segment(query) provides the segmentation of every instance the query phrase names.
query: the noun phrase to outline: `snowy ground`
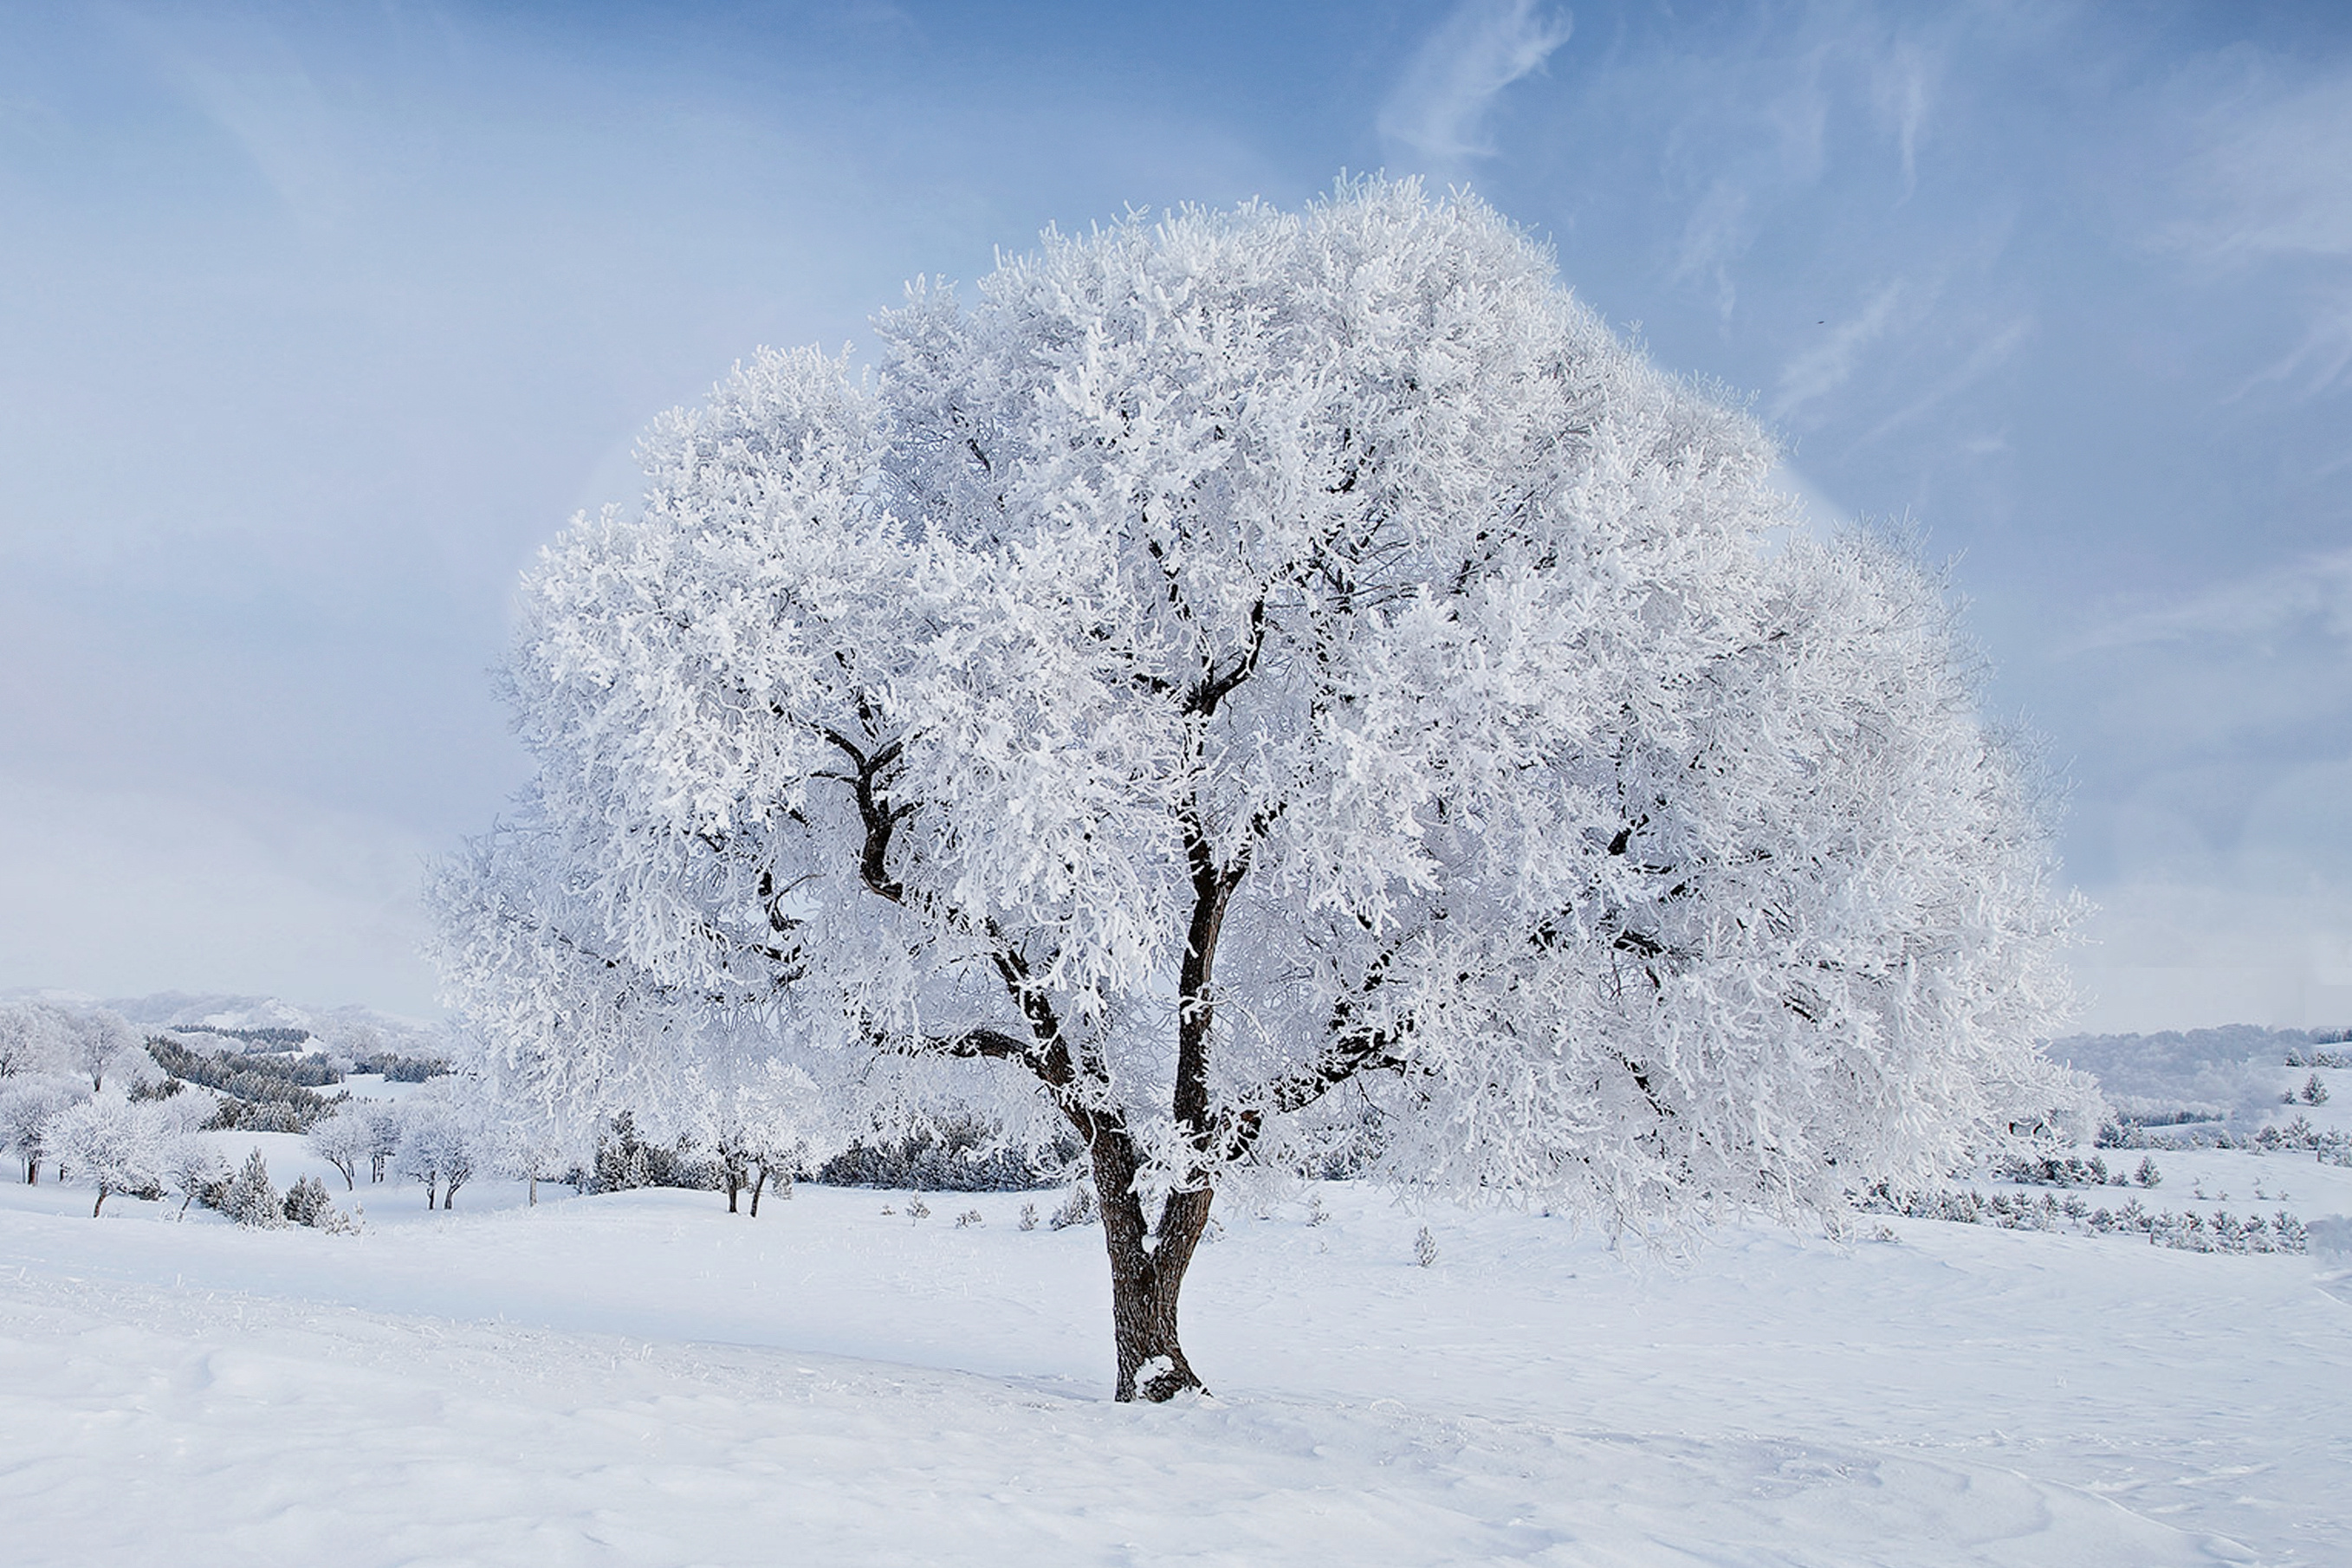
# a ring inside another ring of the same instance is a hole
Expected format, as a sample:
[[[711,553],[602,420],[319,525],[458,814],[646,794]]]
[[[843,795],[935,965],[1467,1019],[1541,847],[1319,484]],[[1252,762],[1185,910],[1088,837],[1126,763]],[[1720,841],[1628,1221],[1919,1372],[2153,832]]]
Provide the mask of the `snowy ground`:
[[[1217,1398],[1170,1408],[1114,1406],[1099,1231],[1019,1231],[1020,1194],[932,1194],[929,1220],[907,1219],[904,1194],[804,1188],[751,1221],[710,1194],[642,1193],[521,1205],[519,1186],[467,1186],[454,1215],[425,1215],[417,1189],[362,1188],[370,1234],[257,1233],[118,1197],[92,1222],[83,1189],[0,1184],[0,1561],[10,1564],[1035,1563],[2113,1564],[2352,1563],[2341,1480],[2352,1458],[2352,1297],[2340,1258],[2208,1256],[2097,1238],[1895,1220],[1892,1245],[1735,1230],[1685,1266],[1633,1265],[1555,1219],[1396,1207],[1375,1190],[1323,1185],[1324,1224],[1294,1201],[1261,1218],[1229,1204],[1187,1287],[1187,1342]],[[2306,1218],[2352,1209],[2352,1171],[2208,1152],[2198,1173],[2292,1188]],[[249,1136],[283,1183],[308,1169],[295,1139]],[[1427,1223],[1441,1250],[1434,1268],[1412,1265],[1414,1231]]]

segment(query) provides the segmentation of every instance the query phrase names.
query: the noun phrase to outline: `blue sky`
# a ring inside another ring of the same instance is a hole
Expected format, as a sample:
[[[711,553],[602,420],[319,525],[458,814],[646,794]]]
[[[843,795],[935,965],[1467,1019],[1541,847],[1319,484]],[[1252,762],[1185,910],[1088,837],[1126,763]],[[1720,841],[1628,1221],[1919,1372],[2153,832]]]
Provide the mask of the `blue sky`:
[[[1718,381],[1776,428],[1818,516],[1908,520],[1970,600],[1999,715],[2040,732],[2074,788],[2061,844],[2067,877],[2105,908],[2078,959],[2092,1027],[2352,1023],[2352,9],[2326,5],[1341,4],[0,7],[0,986],[239,989],[429,1011],[414,889],[421,862],[486,825],[527,767],[489,691],[516,572],[575,509],[629,497],[635,432],[759,345],[851,342],[913,275],[971,279],[1038,232],[1174,202],[1307,201],[1345,167],[1467,182],[1557,247],[1565,280],[1671,369]]]

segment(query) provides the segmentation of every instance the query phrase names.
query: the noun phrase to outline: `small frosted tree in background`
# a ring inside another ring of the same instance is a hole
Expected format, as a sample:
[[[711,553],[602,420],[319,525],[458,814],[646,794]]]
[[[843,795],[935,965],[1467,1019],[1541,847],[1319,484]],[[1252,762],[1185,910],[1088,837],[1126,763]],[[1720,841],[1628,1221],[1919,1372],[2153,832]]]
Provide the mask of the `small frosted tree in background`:
[[[184,1132],[172,1139],[165,1147],[162,1173],[164,1184],[182,1197],[180,1215],[184,1217],[190,1205],[204,1196],[208,1190],[223,1187],[232,1174],[226,1159],[207,1139],[191,1132]]]
[[[0,1083],[0,1143],[23,1163],[26,1184],[37,1184],[41,1163],[48,1158],[50,1147],[49,1127],[54,1118],[72,1104],[89,1097],[76,1079],[58,1075],[20,1074]]]
[[[346,1107],[346,1112],[356,1115],[368,1132],[368,1154],[373,1184],[386,1181],[390,1163],[398,1151],[404,1126],[398,1102],[359,1101]]]
[[[70,1022],[64,1011],[47,1004],[29,1001],[0,1004],[0,1080],[16,1077],[51,1074],[63,1070]]]
[[[1972,1138],[2078,1093],[2033,1047],[2067,1007],[2045,825],[2025,771],[1977,715],[1969,661],[1936,584],[1899,553],[1862,538],[1769,548],[1792,510],[1766,482],[1775,453],[1750,421],[1652,367],[1556,284],[1549,255],[1475,200],[1367,181],[1296,216],[1257,205],[1119,223],[1003,263],[969,308],[940,288],[877,320],[883,362],[867,378],[814,353],[765,354],[647,438],[643,509],[579,521],[530,575],[509,689],[541,771],[509,824],[437,880],[447,986],[494,1064],[555,1099],[602,1104],[745,1053],[807,1066],[887,1126],[963,1099],[1015,1141],[1076,1136],[1091,1165],[1110,1267],[1118,1396],[1163,1398],[1200,1384],[1179,1339],[1178,1293],[1229,1171],[1297,1163],[1377,1118],[1373,1174],[1472,1195],[1538,1197],[1636,1231],[1735,1211],[1835,1209],[1848,1186],[1926,1180]]]
[[[142,1034],[119,1013],[101,1008],[69,1016],[66,1031],[65,1059],[68,1068],[89,1079],[93,1094],[103,1089],[110,1077],[124,1085],[153,1081],[163,1075],[145,1048]]]
[[[428,1209],[435,1207],[437,1190],[440,1209],[452,1210],[456,1194],[475,1173],[480,1155],[480,1137],[468,1109],[447,1093],[426,1090],[405,1100],[401,1107],[401,1135],[393,1163],[397,1173],[425,1185]]]
[[[91,1215],[97,1218],[107,1197],[118,1193],[159,1193],[166,1170],[167,1143],[175,1131],[159,1106],[128,1102],[118,1095],[99,1095],[68,1106],[53,1116],[47,1131],[47,1144],[58,1161],[79,1180],[98,1190]]]
[[[374,1119],[365,1108],[365,1102],[350,1101],[313,1125],[307,1135],[310,1149],[346,1178],[347,1190],[355,1190],[356,1169],[372,1159],[377,1140]]]

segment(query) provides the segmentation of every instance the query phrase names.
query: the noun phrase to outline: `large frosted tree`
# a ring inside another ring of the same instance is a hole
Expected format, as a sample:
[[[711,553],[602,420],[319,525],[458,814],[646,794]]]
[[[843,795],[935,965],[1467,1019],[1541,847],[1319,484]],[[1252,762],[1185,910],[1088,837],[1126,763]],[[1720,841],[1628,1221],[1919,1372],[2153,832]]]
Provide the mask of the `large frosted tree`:
[[[990,1098],[1015,1135],[1076,1134],[1090,1159],[1110,1258],[1119,1397],[1160,1398],[1198,1384],[1179,1341],[1178,1292],[1224,1173],[1367,1128],[1385,1174],[1452,1191],[1538,1197],[1639,1229],[1750,1206],[1801,1213],[1872,1179],[1921,1176],[2000,1118],[2069,1092],[2033,1048],[2065,1005],[2044,829],[2019,766],[1978,717],[1967,662],[1935,584],[1878,544],[1789,542],[1768,439],[1742,415],[1651,366],[1554,282],[1549,255],[1476,200],[1369,181],[1295,215],[1260,206],[1131,219],[1003,264],[969,303],[931,286],[876,322],[884,353],[869,376],[814,353],[764,354],[648,437],[643,507],[576,521],[529,578],[510,690],[540,773],[511,822],[440,879],[449,986],[508,1081],[579,1102],[747,1055],[803,1062],[835,1088],[914,1108],[944,1089]]]

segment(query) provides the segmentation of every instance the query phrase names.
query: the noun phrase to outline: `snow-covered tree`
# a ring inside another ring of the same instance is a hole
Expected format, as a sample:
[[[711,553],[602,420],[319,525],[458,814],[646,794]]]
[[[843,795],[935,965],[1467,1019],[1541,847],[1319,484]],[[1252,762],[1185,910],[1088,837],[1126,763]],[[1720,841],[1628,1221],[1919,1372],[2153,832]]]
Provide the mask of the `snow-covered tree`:
[[[386,1181],[390,1163],[398,1151],[404,1128],[399,1103],[373,1100],[348,1102],[341,1113],[352,1115],[361,1120],[370,1133],[369,1157],[373,1184]]]
[[[315,1175],[304,1175],[288,1191],[281,1209],[289,1224],[316,1228],[331,1228],[336,1213],[331,1197],[323,1184]]]
[[[231,1174],[226,1159],[209,1140],[192,1132],[184,1132],[167,1142],[161,1166],[163,1184],[182,1196],[181,1216],[209,1188],[226,1184]]]
[[[334,1112],[313,1125],[307,1136],[311,1150],[345,1177],[348,1190],[354,1190],[357,1166],[373,1159],[378,1137],[374,1118],[368,1113],[362,1101],[347,1101]]]
[[[268,1174],[265,1156],[257,1145],[251,1148],[244,1163],[226,1184],[223,1208],[227,1216],[241,1226],[255,1228],[279,1228],[287,1223],[280,1197]]]
[[[436,1189],[441,1209],[453,1209],[455,1194],[475,1173],[479,1138],[467,1110],[447,1097],[428,1092],[413,1097],[402,1106],[402,1134],[393,1163],[397,1173],[426,1185],[428,1209],[435,1207]]]
[[[1549,255],[1475,200],[1371,180],[1295,216],[1260,206],[1129,220],[1001,265],[970,308],[934,287],[877,321],[884,363],[866,379],[815,353],[764,354],[648,437],[644,507],[578,521],[531,574],[509,689],[541,770],[511,821],[437,880],[448,988],[499,1069],[554,1100],[614,1106],[709,1059],[857,1063],[826,1079],[901,1121],[960,1095],[1022,1142],[1076,1132],[1090,1159],[1110,1262],[1118,1396],[1160,1398],[1199,1384],[1179,1340],[1178,1292],[1224,1174],[1379,1126],[1378,1173],[1472,1194],[1534,1196],[1641,1229],[1753,1205],[1795,1214],[1879,1179],[1920,1183],[1975,1136],[2076,1092],[2033,1049],[2067,1005],[2044,826],[2019,764],[1977,716],[1969,665],[1936,585],[1895,552],[1863,540],[1771,548],[1791,509],[1766,482],[1774,452],[1749,420],[1651,366],[1554,282]]]
[[[750,1215],[757,1218],[762,1194],[772,1182],[787,1189],[793,1173],[827,1160],[849,1142],[845,1127],[827,1103],[838,1104],[805,1069],[772,1059],[760,1059],[755,1047],[710,1052],[665,1100],[673,1109],[672,1118],[693,1142],[710,1148],[719,1160],[730,1213],[737,1213],[748,1189]]]
[[[98,1191],[91,1215],[98,1216],[108,1195],[123,1192],[153,1194],[162,1188],[166,1172],[168,1143],[176,1132],[159,1105],[126,1101],[121,1095],[99,1094],[68,1106],[51,1118],[47,1133],[48,1147],[61,1165]]]
[[[88,1096],[76,1079],[58,1075],[20,1074],[0,1084],[0,1143],[23,1163],[26,1184],[37,1183],[40,1166],[50,1152],[49,1126],[56,1115]]]
[[[33,1001],[0,1004],[0,1079],[62,1070],[70,1016],[52,1005]]]
[[[110,1076],[119,1082],[144,1083],[162,1078],[163,1074],[145,1048],[142,1034],[119,1013],[102,1007],[85,1013],[66,1015],[63,1050],[67,1068],[89,1079],[93,1094],[102,1090]]]

